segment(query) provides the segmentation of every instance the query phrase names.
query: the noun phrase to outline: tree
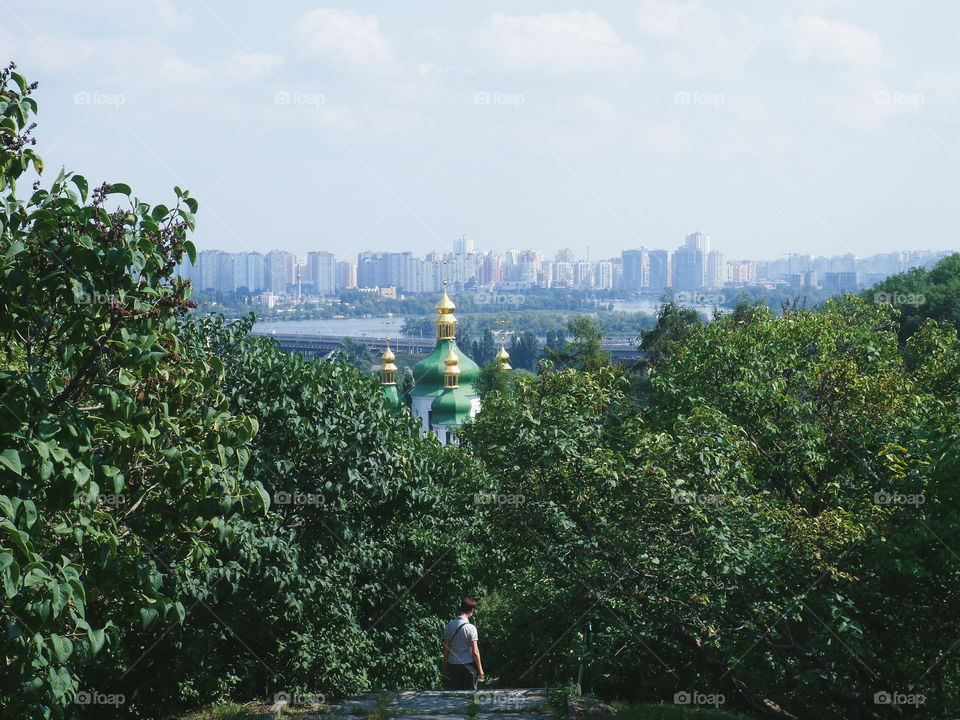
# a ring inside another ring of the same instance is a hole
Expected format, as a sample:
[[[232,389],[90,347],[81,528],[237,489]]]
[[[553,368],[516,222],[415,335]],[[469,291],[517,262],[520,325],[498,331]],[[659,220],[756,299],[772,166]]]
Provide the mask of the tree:
[[[533,332],[527,331],[520,333],[514,334],[511,338],[509,353],[511,358],[511,365],[517,368],[522,368],[531,371],[536,371],[539,352],[539,344],[536,336]]]
[[[641,331],[639,338],[639,350],[646,358],[649,365],[655,366],[661,361],[669,357],[674,348],[689,338],[703,323],[701,316],[695,309],[682,306],[673,302],[662,303],[658,310],[656,326],[652,330]]]
[[[341,343],[341,347],[335,354],[347,362],[364,371],[369,372],[375,361],[374,356],[367,344],[349,337],[344,337]]]
[[[873,700],[885,687],[925,695],[924,715],[947,719],[960,694],[957,660],[949,648],[960,633],[959,564],[947,557],[960,540],[954,445],[960,431],[960,342],[954,329],[925,325],[908,347],[909,366],[899,351],[893,310],[848,299],[828,302],[819,311],[791,311],[778,318],[766,309],[722,315],[669,348],[651,377],[652,402],[639,408],[624,394],[622,380],[612,370],[552,372],[518,382],[516,393],[489,395],[483,412],[462,434],[463,445],[483,461],[501,496],[523,498],[488,515],[494,537],[506,550],[489,622],[500,637],[530,634],[543,640],[536,648],[493,648],[506,681],[560,682],[574,674],[586,651],[576,625],[593,618],[596,634],[589,660],[596,666],[600,693],[660,701],[687,687],[708,688],[762,717],[882,718],[897,711]]]
[[[602,343],[605,333],[589,316],[577,315],[568,321],[568,331],[573,338],[571,342],[565,342],[560,349],[547,348],[547,357],[560,368],[574,368],[587,371],[595,371],[610,365],[610,354],[602,349]]]
[[[933,269],[914,268],[904,273],[892,276],[861,293],[861,297],[869,302],[891,305],[900,312],[900,338],[902,344],[918,330],[925,320],[930,319],[949,323],[960,329],[960,254],[953,254],[941,259]]]
[[[27,201],[16,196],[16,181],[29,165],[43,169],[30,144],[28,119],[37,110],[30,85],[10,67],[0,72],[0,186],[6,193],[0,215],[0,335],[3,339],[0,430],[0,577],[5,591],[0,706],[4,715],[29,718],[74,713],[80,706],[71,703],[79,690],[109,692],[109,686],[94,687],[82,678],[85,669],[111,663],[104,656],[136,658],[138,645],[186,615],[173,566],[195,572],[216,554],[236,515],[265,508],[264,489],[243,479],[243,446],[258,429],[254,419],[228,412],[218,386],[225,368],[214,358],[190,358],[175,331],[176,319],[190,307],[188,285],[171,277],[175,264],[196,251],[186,238],[198,203],[178,187],[174,206],[151,206],[132,197],[129,186],[107,183],[91,191],[84,176],[61,172],[47,189],[37,189]]]

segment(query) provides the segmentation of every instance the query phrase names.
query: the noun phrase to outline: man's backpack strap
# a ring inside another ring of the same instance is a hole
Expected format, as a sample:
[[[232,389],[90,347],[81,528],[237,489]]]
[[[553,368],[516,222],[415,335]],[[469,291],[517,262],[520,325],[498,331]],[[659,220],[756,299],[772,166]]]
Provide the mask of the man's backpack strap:
[[[451,649],[453,641],[459,633],[469,622],[468,620],[464,620],[466,621],[460,625],[457,629],[454,634],[450,639],[450,643]]]

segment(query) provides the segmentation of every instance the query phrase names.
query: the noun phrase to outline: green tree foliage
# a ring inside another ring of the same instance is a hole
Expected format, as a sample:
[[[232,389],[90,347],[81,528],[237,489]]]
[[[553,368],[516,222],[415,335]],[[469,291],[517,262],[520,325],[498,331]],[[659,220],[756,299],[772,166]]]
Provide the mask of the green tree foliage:
[[[242,550],[245,568],[242,580],[215,609],[223,624],[207,616],[201,633],[186,626],[181,635],[186,657],[209,661],[209,677],[238,676],[238,696],[264,686],[274,690],[319,687],[328,692],[354,692],[381,687],[430,687],[439,682],[436,658],[437,629],[463,589],[477,586],[469,567],[479,567],[479,543],[471,542],[475,519],[461,510],[479,488],[476,474],[461,455],[418,438],[417,422],[383,404],[376,380],[340,363],[317,363],[280,351],[270,339],[249,336],[253,318],[230,324],[213,317],[189,327],[190,337],[212,339],[211,351],[231,370],[222,386],[235,412],[257,416],[261,429],[252,441],[246,475],[260,481],[272,499],[269,519],[261,522],[250,547]],[[227,627],[233,628],[251,653],[239,653]]]
[[[494,339],[493,333],[489,328],[482,332],[480,340],[471,342],[468,353],[477,364],[482,366],[492,361],[498,349],[498,347]]]
[[[198,204],[178,188],[175,206],[151,206],[132,197],[125,184],[104,185],[91,191],[83,176],[60,173],[48,189],[38,189],[25,201],[16,196],[16,181],[30,161],[39,168],[39,161],[23,140],[34,105],[24,80],[9,69],[0,76],[3,139],[0,145],[3,189],[0,310],[3,362],[0,389],[0,565],[4,595],[0,704],[6,717],[38,717],[75,711],[72,701],[81,686],[80,668],[98,663],[105,651],[133,659],[157,627],[183,621],[185,614],[171,566],[201,566],[223,541],[224,518],[265,508],[265,491],[242,476],[247,455],[242,448],[258,429],[255,419],[230,413],[225,396],[216,388],[225,370],[216,358],[191,356],[175,332],[177,316],[188,308],[187,287],[170,279],[174,264],[194,249],[185,239]],[[106,207],[119,198],[115,211]]]
[[[710,325],[688,329],[653,368],[651,406],[638,409],[624,393],[624,380],[614,372],[548,371],[519,383],[515,395],[493,394],[463,440],[496,477],[499,494],[524,498],[489,513],[493,531],[509,553],[495,601],[493,634],[513,641],[495,652],[509,682],[529,684],[561,682],[575,675],[580,662],[594,664],[599,691],[657,701],[691,688],[725,693],[728,703],[767,717],[881,718],[897,711],[874,702],[875,693],[924,694],[926,717],[947,717],[958,701],[958,664],[950,648],[960,634],[959,564],[951,549],[960,546],[956,488],[960,344],[955,329],[927,326],[913,337],[907,351],[917,364],[903,362],[893,311],[850,299],[829,302],[819,311],[790,311],[778,318],[763,307],[719,316]],[[585,657],[581,630],[589,618],[598,629],[593,653]]]
[[[484,401],[489,393],[498,392],[510,392],[514,379],[516,375],[515,371],[506,371],[502,370],[500,364],[495,361],[491,361],[481,367],[480,374],[477,385],[477,392]]]
[[[515,334],[511,337],[509,349],[511,364],[514,368],[521,368],[532,372],[536,370],[540,352],[540,348],[536,335],[530,331],[523,331],[525,332]]]
[[[914,334],[927,318],[950,323],[960,329],[960,254],[953,254],[941,260],[932,269],[918,268],[888,278],[860,294],[869,302],[891,305],[900,311],[900,337],[902,342]]]
[[[590,316],[578,315],[570,319],[567,329],[572,337],[572,341],[566,342],[559,348],[546,347],[547,357],[560,368],[574,368],[587,371],[595,371],[610,365],[610,353],[602,350],[601,343],[605,335],[604,331]]]
[[[148,206],[118,182],[91,190],[82,176],[64,173],[25,200],[16,195],[16,181],[29,164],[41,167],[29,144],[30,86],[9,68],[0,75],[0,185],[6,195],[0,213],[0,406],[0,631],[0,716],[22,718],[102,716],[161,717],[180,707],[298,689],[333,693],[439,682],[435,634],[459,594],[479,586],[473,577],[483,542],[470,542],[477,518],[464,510],[481,482],[469,458],[417,437],[413,421],[385,405],[375,380],[344,362],[315,363],[279,351],[270,339],[249,337],[250,321],[228,325],[217,319],[187,323],[189,286],[171,277],[176,263],[195,252],[187,238],[198,203],[178,188],[173,206]],[[92,696],[123,699],[119,709],[81,701]]]
[[[344,338],[340,348],[336,353],[336,355],[352,365],[368,373],[375,361],[374,356],[369,346],[366,343],[347,337]]]
[[[651,329],[641,331],[639,338],[639,349],[649,363],[655,365],[670,355],[674,346],[683,342],[699,328],[703,325],[703,320],[697,310],[670,302],[661,305],[658,311],[656,325]]]

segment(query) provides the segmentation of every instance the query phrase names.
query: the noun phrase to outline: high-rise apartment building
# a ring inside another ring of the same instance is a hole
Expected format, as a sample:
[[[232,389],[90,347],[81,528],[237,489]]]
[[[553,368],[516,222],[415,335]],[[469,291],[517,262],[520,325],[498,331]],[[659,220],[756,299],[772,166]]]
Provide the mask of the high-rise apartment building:
[[[245,289],[250,293],[259,293],[264,289],[265,275],[265,256],[257,252],[243,252],[234,254],[233,279],[234,289]]]
[[[205,250],[198,253],[197,259],[197,271],[194,275],[194,287],[201,291],[213,291],[217,290],[218,280],[218,263],[220,251],[216,250]]]
[[[234,284],[235,264],[235,258],[234,254],[225,252],[217,252],[217,279],[215,285],[216,289],[221,292],[231,292],[236,289]]]
[[[353,289],[357,288],[357,263],[349,261],[336,262],[336,290]]]
[[[597,262],[593,264],[592,288],[599,290],[612,290],[616,285],[616,281],[615,264],[611,261],[607,260]]]
[[[661,292],[672,285],[671,276],[671,263],[670,252],[666,250],[652,250],[648,252],[648,287],[650,291]]]
[[[710,252],[711,248],[710,245],[711,243],[710,236],[703,233],[698,230],[687,236],[686,235],[685,247],[701,251],[706,254]]]
[[[468,255],[474,253],[474,242],[465,236],[461,236],[455,240],[453,248],[454,255]]]
[[[725,257],[723,253],[716,251],[712,251],[706,254],[706,262],[704,287],[711,288],[722,288],[726,280],[726,268]]]
[[[279,250],[274,250],[267,253],[265,259],[265,268],[264,289],[274,293],[285,293],[288,287],[295,282],[294,271],[296,262],[294,255],[288,252]]]
[[[303,281],[310,284],[314,294],[322,296],[331,296],[335,294],[337,287],[336,267],[337,263],[334,254],[329,252],[318,251],[308,253],[306,270],[304,274]]]
[[[639,292],[649,286],[649,264],[648,251],[644,249],[635,249],[621,251],[622,273],[622,288],[628,291]]]
[[[824,274],[823,285],[824,290],[835,293],[850,292],[855,292],[858,288],[858,274],[855,272],[828,272]]]
[[[672,276],[673,282],[672,286],[675,290],[684,291],[698,290],[704,287],[706,278],[706,270],[705,253],[701,250],[688,244],[675,251],[672,257]]]

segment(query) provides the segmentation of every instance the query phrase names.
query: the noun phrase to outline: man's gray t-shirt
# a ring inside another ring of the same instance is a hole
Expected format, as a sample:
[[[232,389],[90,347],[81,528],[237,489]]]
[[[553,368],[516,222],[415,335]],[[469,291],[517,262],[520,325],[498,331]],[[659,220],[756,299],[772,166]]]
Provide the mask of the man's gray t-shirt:
[[[474,661],[470,643],[478,641],[478,632],[476,627],[466,619],[459,616],[446,625],[444,631],[444,638],[451,643],[448,659],[449,664],[466,664]]]

